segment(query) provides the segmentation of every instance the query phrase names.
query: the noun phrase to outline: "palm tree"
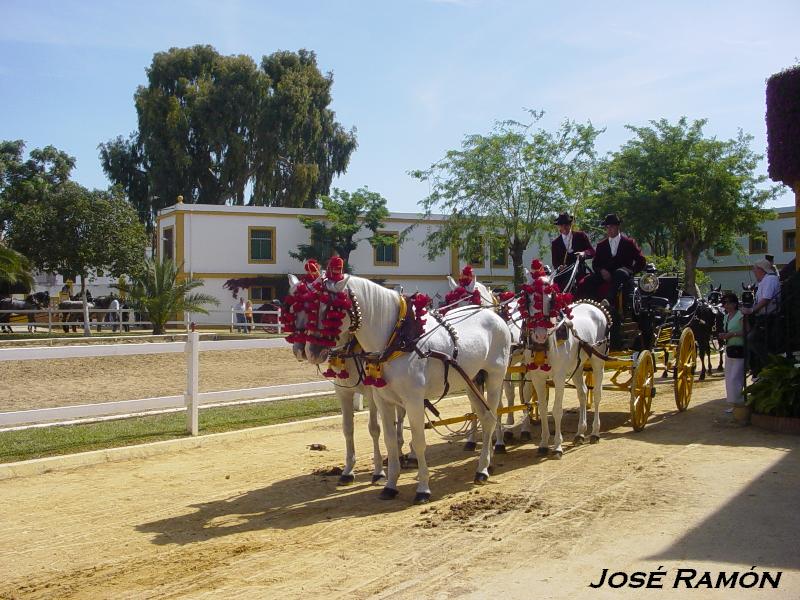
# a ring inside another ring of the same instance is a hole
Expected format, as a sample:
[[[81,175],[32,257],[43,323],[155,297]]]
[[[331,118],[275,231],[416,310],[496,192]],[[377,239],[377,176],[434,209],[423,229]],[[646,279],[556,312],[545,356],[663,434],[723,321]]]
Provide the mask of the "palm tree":
[[[123,283],[117,287],[126,294],[136,308],[147,314],[153,326],[153,334],[164,334],[166,322],[177,313],[184,311],[208,314],[204,306],[208,304],[219,305],[217,299],[210,295],[190,292],[192,290],[203,285],[203,281],[188,276],[178,277],[180,269],[172,259],[161,260],[148,258],[145,262],[143,274],[133,277],[130,284]]]
[[[33,284],[33,278],[30,272],[30,264],[27,258],[0,242],[0,286],[24,288],[30,290]]]

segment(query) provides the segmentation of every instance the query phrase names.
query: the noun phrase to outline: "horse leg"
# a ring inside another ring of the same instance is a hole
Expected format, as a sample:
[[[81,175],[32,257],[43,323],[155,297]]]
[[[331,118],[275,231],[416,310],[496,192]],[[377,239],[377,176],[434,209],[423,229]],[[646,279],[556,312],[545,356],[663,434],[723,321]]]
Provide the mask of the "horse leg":
[[[521,441],[530,441],[532,438],[532,416],[527,408],[523,410],[521,421],[520,437]],[[528,405],[531,400],[533,389],[532,383],[524,375],[520,383],[520,394],[522,402]]]
[[[469,452],[475,451],[477,447],[476,439],[477,433],[477,420],[471,420],[467,427],[466,441],[465,442],[463,448],[464,451]]]
[[[545,455],[548,453],[550,434],[549,428],[547,382],[545,375],[537,373],[533,375],[533,385],[537,398],[537,402],[541,427],[541,436],[538,451],[539,455]]]
[[[505,371],[498,373],[487,373],[485,389],[485,406],[484,399],[476,397],[473,392],[469,394],[473,407],[481,423],[483,438],[483,443],[475,476],[474,483],[479,484],[487,483],[489,476],[489,469],[492,458],[492,448],[491,443],[493,434],[498,421],[497,414],[497,409],[500,404]]]
[[[395,414],[393,400],[385,397],[377,391],[373,391],[373,398],[380,414],[384,433],[384,443],[387,453],[387,480],[380,494],[380,498],[386,500],[395,498],[398,493],[397,486],[400,470],[400,456],[397,437],[397,425],[395,419]]]
[[[381,480],[386,478],[382,462],[382,456],[380,448],[380,437],[381,429],[378,420],[379,417],[377,407],[372,396],[372,390],[367,391],[365,387],[364,395],[368,403],[369,418],[368,429],[373,442],[373,468],[372,483],[374,484]]]
[[[588,400],[586,384],[583,375],[583,368],[578,368],[572,377],[572,381],[575,386],[579,402],[579,417],[576,435],[573,441],[573,445],[579,445],[585,443],[585,434],[587,426],[587,404]]]
[[[336,388],[336,396],[340,403],[342,416],[342,430],[344,435],[346,448],[345,455],[344,468],[342,473],[339,478],[338,485],[349,485],[353,483],[355,478],[353,472],[356,461],[354,439],[354,391],[352,388],[348,389]]]
[[[563,400],[565,384],[565,375],[563,372],[553,373],[553,377],[555,384],[555,397],[552,411],[554,422],[554,453],[557,458],[561,458],[563,454],[563,439],[561,429],[561,422],[563,414]]]
[[[701,372],[699,377],[699,381],[704,381],[706,375],[705,358],[705,350],[702,345],[698,344],[698,351],[700,360],[699,361],[701,365]]]
[[[664,378],[668,377],[669,369],[669,353],[668,349],[664,348],[663,352],[664,354],[664,371],[662,375]]]
[[[593,401],[594,407],[593,424],[592,433],[590,437],[590,443],[598,443],[600,439],[600,405],[602,398],[602,384],[605,366],[604,360],[594,355],[591,359],[593,373],[594,387]]]
[[[415,390],[410,393],[411,401],[406,404],[406,412],[411,430],[412,438],[412,444],[416,454],[418,462],[417,481],[418,479],[414,504],[424,504],[430,501],[431,491],[429,487],[429,470],[425,458],[426,444],[424,426],[425,420],[423,394],[423,390]]]
[[[398,405],[395,409],[396,413],[396,424],[397,430],[398,448],[400,455],[402,468],[412,468],[418,466],[418,460],[412,441],[409,445],[409,451],[405,454],[403,453],[404,439],[404,423],[406,416],[406,411],[404,407]]]

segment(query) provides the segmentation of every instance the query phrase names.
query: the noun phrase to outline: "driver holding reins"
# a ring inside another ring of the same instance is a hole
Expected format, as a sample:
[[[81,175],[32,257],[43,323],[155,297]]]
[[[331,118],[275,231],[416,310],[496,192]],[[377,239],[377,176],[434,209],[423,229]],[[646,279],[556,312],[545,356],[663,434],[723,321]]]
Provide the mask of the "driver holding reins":
[[[571,275],[571,269],[565,269],[561,272],[558,271],[566,266],[572,265],[577,261],[578,257],[591,258],[595,257],[595,251],[587,234],[582,231],[572,231],[574,217],[566,213],[560,213],[554,223],[558,228],[560,235],[551,241],[551,251],[552,265],[558,274],[553,279],[563,290],[568,283]]]

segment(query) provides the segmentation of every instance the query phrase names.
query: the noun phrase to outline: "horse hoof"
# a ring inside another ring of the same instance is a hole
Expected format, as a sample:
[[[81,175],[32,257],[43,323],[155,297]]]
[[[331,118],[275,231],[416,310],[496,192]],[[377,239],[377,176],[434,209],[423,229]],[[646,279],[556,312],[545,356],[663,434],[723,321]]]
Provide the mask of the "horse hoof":
[[[411,457],[407,455],[403,455],[400,460],[401,464],[401,468],[405,469],[418,468],[418,459],[415,457]]]
[[[387,477],[383,474],[373,474],[371,480],[371,484],[375,484],[386,478]]]
[[[481,472],[477,472],[475,475],[474,479],[474,483],[479,485],[483,485],[487,483],[489,478],[489,476],[488,475]]]
[[[417,492],[414,498],[413,504],[418,505],[426,504],[430,502],[431,496],[431,492]]]
[[[563,451],[561,450],[555,450],[553,454],[554,458],[559,459],[561,459],[563,455]]]
[[[346,486],[354,484],[355,478],[352,474],[347,475],[342,474],[339,478],[337,485],[342,486]]]
[[[590,438],[590,442],[591,444],[595,444],[599,443],[600,439],[600,437],[596,435],[591,435]]]
[[[490,464],[487,468],[489,475],[494,475],[495,471],[495,469],[494,465]]]
[[[497,454],[505,454],[507,453],[506,446],[503,444],[496,444],[494,448],[494,452]]]
[[[520,435],[520,437],[521,441],[525,442],[530,441],[532,440],[532,436],[531,432],[526,431],[522,431]]]
[[[399,493],[397,489],[391,488],[385,486],[382,490],[379,496],[380,500],[391,500],[397,497],[398,493]]]
[[[463,450],[471,452],[471,451],[475,451],[477,446],[476,442],[465,442],[464,447],[463,445]]]
[[[548,447],[539,447],[537,451],[540,456],[548,455],[549,451]]]
[[[573,440],[573,444],[577,446],[581,445],[585,443],[585,436],[581,435],[576,435]]]
[[[513,432],[506,430],[508,431],[504,431],[503,435],[503,439],[506,443],[514,440]]]

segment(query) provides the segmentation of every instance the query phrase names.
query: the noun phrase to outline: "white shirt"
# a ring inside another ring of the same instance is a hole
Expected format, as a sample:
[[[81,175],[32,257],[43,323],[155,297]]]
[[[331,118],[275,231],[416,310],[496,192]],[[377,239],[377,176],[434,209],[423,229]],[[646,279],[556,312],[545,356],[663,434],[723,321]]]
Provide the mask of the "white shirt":
[[[758,284],[754,300],[756,304],[763,299],[768,299],[773,300],[755,314],[770,314],[778,310],[777,301],[780,291],[780,282],[778,277],[773,274],[766,274]]]
[[[619,234],[613,238],[609,238],[609,243],[612,257],[616,256],[621,237],[621,234]]]
[[[567,253],[571,252],[572,250],[572,233],[571,230],[569,234],[565,236],[565,235],[561,234],[562,241],[566,249]]]

